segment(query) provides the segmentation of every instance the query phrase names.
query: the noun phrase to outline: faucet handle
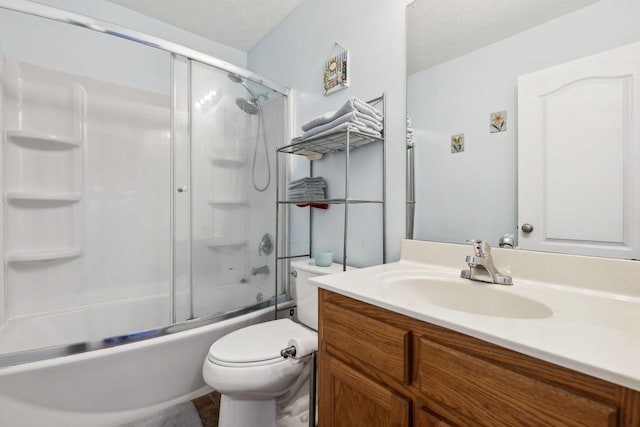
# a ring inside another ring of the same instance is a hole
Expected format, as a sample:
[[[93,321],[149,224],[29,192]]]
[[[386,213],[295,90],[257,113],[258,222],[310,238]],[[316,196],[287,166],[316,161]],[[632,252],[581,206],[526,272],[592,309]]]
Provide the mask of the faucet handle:
[[[269,255],[272,253],[274,244],[272,235],[268,233],[265,233],[261,239],[259,243],[258,252],[259,256],[265,255]]]
[[[485,257],[489,255],[491,250],[490,245],[482,240],[478,239],[478,240],[473,239],[475,240],[467,240],[468,243],[471,243],[474,249],[474,254],[477,256],[481,257]]]

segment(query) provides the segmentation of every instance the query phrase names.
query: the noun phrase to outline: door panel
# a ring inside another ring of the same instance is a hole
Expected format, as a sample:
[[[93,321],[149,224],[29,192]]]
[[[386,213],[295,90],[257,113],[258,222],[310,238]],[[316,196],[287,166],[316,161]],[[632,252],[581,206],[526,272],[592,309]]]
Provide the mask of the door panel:
[[[638,177],[637,166],[639,162],[637,125],[639,110],[637,105],[640,71],[640,43],[630,45],[584,58],[520,77],[518,85],[519,119],[518,150],[520,247],[524,249],[621,258],[638,258],[638,226]],[[526,233],[521,229],[523,224],[533,224],[533,231]]]
[[[334,358],[325,354],[324,363],[326,363],[326,375],[321,375],[321,379],[326,379],[326,384],[320,384],[321,391],[325,387],[325,392],[321,394],[320,407],[332,402],[330,410],[321,412],[330,416],[320,419],[320,426],[327,427],[367,427],[371,426],[386,427],[409,427],[409,421],[410,401],[402,396],[368,378]]]

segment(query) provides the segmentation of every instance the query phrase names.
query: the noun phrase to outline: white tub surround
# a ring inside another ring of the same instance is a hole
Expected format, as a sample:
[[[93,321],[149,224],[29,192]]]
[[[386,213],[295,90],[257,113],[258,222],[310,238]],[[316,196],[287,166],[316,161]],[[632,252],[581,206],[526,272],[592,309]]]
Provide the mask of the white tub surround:
[[[417,319],[454,330],[512,350],[640,391],[640,307],[640,262],[494,248],[492,251],[495,265],[501,273],[513,276],[513,286],[487,284],[459,278],[461,270],[468,268],[464,257],[473,254],[472,246],[405,240],[402,244],[401,260],[397,262],[313,279],[319,287]]]
[[[270,307],[220,322],[156,338],[120,346],[18,365],[0,368],[0,426],[40,426],[46,419],[47,425],[75,427],[94,426],[117,426],[155,414],[169,407],[207,393],[210,389],[203,381],[201,371],[203,361],[212,342],[234,330],[273,319],[273,308]]]

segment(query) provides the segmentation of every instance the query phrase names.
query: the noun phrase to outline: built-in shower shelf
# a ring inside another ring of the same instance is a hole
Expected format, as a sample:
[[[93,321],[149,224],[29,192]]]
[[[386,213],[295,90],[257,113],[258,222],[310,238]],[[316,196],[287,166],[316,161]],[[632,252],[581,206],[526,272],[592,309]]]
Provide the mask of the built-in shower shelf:
[[[7,138],[15,142],[28,148],[44,150],[63,150],[72,149],[80,146],[81,140],[77,138],[60,136],[52,134],[48,134],[35,131],[12,129],[14,130],[6,130],[6,134]]]
[[[214,249],[222,249],[226,248],[239,249],[247,245],[247,241],[238,239],[237,240],[233,239],[212,239],[207,242],[207,247]]]
[[[41,261],[60,260],[78,257],[82,254],[82,250],[79,248],[63,248],[65,249],[34,251],[25,251],[10,253],[7,256],[7,261],[11,263],[36,262]]]
[[[81,200],[81,194],[74,192],[43,192],[21,191],[14,191],[5,193],[5,198],[10,201],[34,201],[49,202],[72,203],[77,202]]]
[[[213,156],[209,158],[213,165],[224,168],[239,168],[246,164],[246,159],[237,157],[223,157]]]
[[[227,208],[231,208],[244,207],[248,205],[248,201],[246,200],[209,200],[208,203],[213,207]]]

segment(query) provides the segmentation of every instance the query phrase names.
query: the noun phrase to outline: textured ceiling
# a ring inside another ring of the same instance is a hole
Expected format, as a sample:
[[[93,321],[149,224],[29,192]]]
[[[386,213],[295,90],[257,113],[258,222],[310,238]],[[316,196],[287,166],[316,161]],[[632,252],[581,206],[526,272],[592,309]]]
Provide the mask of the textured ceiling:
[[[407,52],[408,56],[407,71],[410,75],[495,42],[591,4],[599,0],[416,0],[408,6]],[[292,12],[304,0],[108,0],[175,26],[245,52],[249,50]]]
[[[245,52],[249,50],[283,20],[300,4],[302,0],[130,0],[108,0],[112,2],[152,17],[164,22]]]
[[[417,0],[408,6],[407,52],[408,56],[407,69],[408,76],[418,72],[495,42],[591,4],[599,0],[424,0]]]

